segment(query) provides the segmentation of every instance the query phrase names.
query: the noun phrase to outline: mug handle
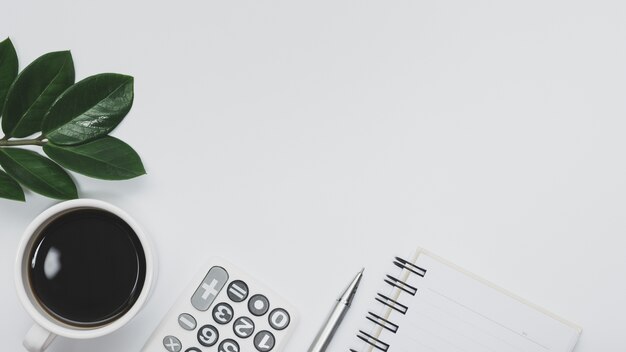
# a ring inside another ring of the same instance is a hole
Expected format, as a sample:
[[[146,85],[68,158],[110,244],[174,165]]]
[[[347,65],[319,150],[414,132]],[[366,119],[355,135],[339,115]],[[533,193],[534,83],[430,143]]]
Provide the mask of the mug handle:
[[[23,342],[24,347],[30,352],[43,352],[50,344],[54,339],[56,335],[46,330],[37,324],[34,324],[31,328],[26,335]]]

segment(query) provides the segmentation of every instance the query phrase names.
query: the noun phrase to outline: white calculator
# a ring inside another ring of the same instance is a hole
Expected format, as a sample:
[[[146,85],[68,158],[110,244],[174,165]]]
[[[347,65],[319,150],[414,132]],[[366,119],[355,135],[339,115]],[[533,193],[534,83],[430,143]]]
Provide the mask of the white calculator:
[[[295,309],[282,298],[260,283],[225,261],[220,259],[214,259],[197,275],[165,316],[141,351],[146,352],[257,352],[283,351],[295,327],[297,320]]]

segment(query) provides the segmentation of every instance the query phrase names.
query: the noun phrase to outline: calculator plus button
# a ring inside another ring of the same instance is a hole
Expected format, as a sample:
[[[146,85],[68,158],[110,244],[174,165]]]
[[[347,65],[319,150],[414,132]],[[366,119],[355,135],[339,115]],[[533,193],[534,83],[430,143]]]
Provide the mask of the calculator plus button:
[[[166,350],[170,352],[177,352],[181,351],[182,347],[181,343],[179,339],[173,336],[166,336],[163,340],[163,344]]]
[[[283,330],[289,326],[290,322],[290,317],[289,313],[285,310],[281,308],[277,308],[272,311],[269,316],[268,320],[271,327],[277,330]]]
[[[241,317],[236,319],[233,325],[233,330],[236,335],[241,338],[247,338],[253,335],[255,328],[255,324],[250,318],[246,317]]]
[[[248,297],[249,291],[248,285],[244,282],[240,280],[236,280],[231,283],[228,288],[228,296],[232,301],[237,302],[242,302]]]
[[[195,329],[197,325],[197,323],[195,319],[192,315],[185,313],[179,315],[178,320],[179,324],[183,329],[191,331]]]
[[[270,351],[274,348],[275,344],[275,338],[273,334],[267,331],[261,331],[255,336],[254,340],[254,344],[257,350],[261,352],[266,352]]]
[[[191,302],[194,307],[200,311],[206,311],[211,305],[228,280],[228,273],[223,268],[215,266],[216,267],[211,268],[200,285],[196,290],[191,299]]]
[[[219,338],[219,332],[214,326],[210,325],[204,325],[198,330],[197,337],[198,341],[201,345],[206,347],[210,347],[214,345],[218,342]]]
[[[248,303],[249,312],[256,316],[261,316],[265,314],[269,309],[269,302],[267,298],[262,295],[258,294],[251,297]]]
[[[218,323],[223,325],[229,323],[233,318],[233,310],[231,306],[227,303],[220,303],[215,306],[212,313],[213,315],[213,319]]]
[[[239,344],[235,341],[231,339],[227,339],[220,343],[219,347],[218,352],[240,352],[240,348]]]

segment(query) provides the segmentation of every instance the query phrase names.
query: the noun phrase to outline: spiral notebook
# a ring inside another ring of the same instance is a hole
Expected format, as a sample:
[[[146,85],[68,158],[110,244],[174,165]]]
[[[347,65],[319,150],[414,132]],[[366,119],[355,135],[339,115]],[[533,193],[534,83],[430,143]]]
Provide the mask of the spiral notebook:
[[[394,262],[397,272],[391,273],[384,278],[384,288],[376,295],[371,309],[358,332],[355,347],[351,352],[552,352],[571,352],[575,346],[581,332],[580,328],[520,298],[420,248],[411,259],[396,258]]]

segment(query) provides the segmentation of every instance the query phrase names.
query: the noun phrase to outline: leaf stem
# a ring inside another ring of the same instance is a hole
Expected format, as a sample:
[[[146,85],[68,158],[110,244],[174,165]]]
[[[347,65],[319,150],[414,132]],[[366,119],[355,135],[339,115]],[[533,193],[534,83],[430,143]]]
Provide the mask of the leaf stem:
[[[41,140],[43,139],[38,138],[36,139],[11,140],[1,139],[0,140],[0,147],[22,146],[29,145],[33,145],[42,146],[46,144],[47,143]]]

